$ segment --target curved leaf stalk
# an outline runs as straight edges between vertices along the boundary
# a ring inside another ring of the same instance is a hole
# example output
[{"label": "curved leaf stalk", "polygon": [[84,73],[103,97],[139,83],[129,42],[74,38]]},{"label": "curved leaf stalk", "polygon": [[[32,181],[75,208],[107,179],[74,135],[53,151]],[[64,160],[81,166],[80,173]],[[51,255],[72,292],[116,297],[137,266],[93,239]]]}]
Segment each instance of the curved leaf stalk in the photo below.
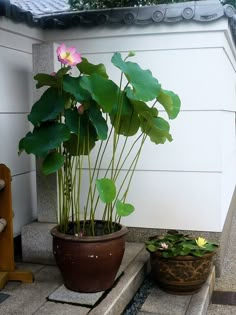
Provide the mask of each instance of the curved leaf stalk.
[{"label": "curved leaf stalk", "polygon": [[[125,163],[132,152],[134,147],[138,142],[143,135],[143,133],[141,133],[133,143],[130,148],[123,161],[120,167],[118,168],[117,169],[116,175],[114,179],[114,181],[116,181]],[[125,149],[123,145],[122,151],[123,150]],[[123,153],[124,152],[121,152],[121,156]],[[127,136],[126,139],[128,138]]]},{"label": "curved leaf stalk", "polygon": [[[92,184],[93,179],[92,178],[91,165],[91,161],[89,149],[89,142],[88,144],[88,156],[89,174],[89,183],[90,181],[89,187],[89,191],[88,195],[90,195],[90,224],[91,224],[89,228],[91,231],[93,236],[94,234],[95,236],[94,216],[94,210],[93,205],[94,201],[93,200],[92,186],[93,182]],[[88,140],[89,138],[89,128],[88,130]],[[87,204],[86,206],[88,206]]]},{"label": "curved leaf stalk", "polygon": [[[130,176],[129,181],[125,192],[124,193],[123,197],[121,198],[124,202],[125,201],[133,176],[136,169],[137,164],[140,157],[141,151],[147,137],[146,135],[143,135],[143,138],[139,148],[130,166],[126,172],[126,174],[121,184],[117,193],[117,195],[114,201],[112,209],[112,214],[115,206],[122,189],[128,177],[130,175]],[[120,217],[119,219],[117,215],[115,217],[115,221],[116,223],[118,218],[120,222]],[[130,170],[131,172],[131,176],[130,174]]]},{"label": "curved leaf stalk", "polygon": [[115,124],[113,140],[113,147],[112,160],[111,175],[111,179],[113,179],[113,174],[115,167],[115,161],[116,151],[118,146],[119,140],[119,134],[117,134],[116,129],[116,128],[118,129],[119,127],[121,115],[122,111],[124,94],[127,87],[129,83],[127,83],[124,89],[124,91],[121,90],[122,86],[123,77],[124,73],[122,72],[121,74],[119,87],[118,104],[118,115],[115,116],[115,120],[114,124]]}]

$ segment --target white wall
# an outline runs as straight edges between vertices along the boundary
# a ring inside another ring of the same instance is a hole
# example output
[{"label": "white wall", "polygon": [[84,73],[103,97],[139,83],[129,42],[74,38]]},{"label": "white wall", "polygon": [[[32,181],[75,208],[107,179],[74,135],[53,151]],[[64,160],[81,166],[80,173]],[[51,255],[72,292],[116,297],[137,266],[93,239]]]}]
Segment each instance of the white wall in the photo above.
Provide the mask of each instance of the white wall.
[{"label": "white wall", "polygon": [[[222,230],[235,185],[236,172],[235,119],[236,97],[235,89],[236,85],[235,68],[235,49],[229,29],[227,19],[222,19],[218,21],[204,24],[191,22],[168,25],[163,24],[140,27],[121,26],[112,28],[101,27],[86,29],[77,29],[65,31],[52,31],[45,34],[47,40],[55,41],[59,43],[65,42],[69,45],[75,45],[82,54],[94,62],[108,64],[114,51],[119,51],[125,54],[131,50],[136,51],[137,55],[134,60],[140,63],[143,68],[150,68],[165,88],[175,91],[180,97],[182,101],[182,110],[178,118],[170,124],[174,142],[156,147],[151,143],[146,145],[146,150],[140,161],[128,200],[136,205],[136,212],[122,222],[130,226],[218,231]],[[109,64],[107,68],[112,78],[118,79],[116,70]]]},{"label": "white wall", "polygon": [[40,30],[32,29],[22,24],[16,24],[0,16],[0,61],[1,59],[0,73],[0,163],[4,163],[10,168],[12,176],[12,191],[14,216],[14,235],[18,235],[22,226],[31,221],[36,217],[36,196],[35,173],[35,166],[34,159],[30,156],[25,155],[18,156],[18,142],[25,134],[29,129],[29,125],[27,121],[27,114],[32,104],[32,88],[33,84],[32,73],[32,44],[37,43],[42,41],[43,35]]}]

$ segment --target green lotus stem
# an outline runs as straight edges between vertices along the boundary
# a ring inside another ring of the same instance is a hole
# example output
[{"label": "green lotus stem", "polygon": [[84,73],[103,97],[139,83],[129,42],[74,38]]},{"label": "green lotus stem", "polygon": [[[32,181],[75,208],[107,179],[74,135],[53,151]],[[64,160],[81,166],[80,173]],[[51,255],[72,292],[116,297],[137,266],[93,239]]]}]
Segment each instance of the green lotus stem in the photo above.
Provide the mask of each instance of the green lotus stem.
[{"label": "green lotus stem", "polygon": [[130,174],[131,169],[132,170],[130,179],[129,180],[129,184],[128,182],[127,188],[122,199],[123,201],[123,198],[125,202],[125,199],[130,186],[133,175],[137,165],[137,163],[139,159],[143,145],[145,141],[147,136],[145,135],[143,135],[143,138],[139,148],[130,166],[126,172],[126,174],[122,182],[118,191],[115,199],[113,203],[112,212],[113,214],[114,208],[119,197],[121,191],[127,179]]},{"label": "green lotus stem", "polygon": [[[122,168],[127,160],[129,156],[132,152],[134,147],[138,142],[143,135],[143,133],[141,133],[133,143],[130,148],[128,153],[126,154],[125,158],[122,163],[120,167],[117,170],[116,176],[114,180],[116,181],[119,175],[121,170],[122,170]],[[121,150],[124,150],[124,146],[123,149]],[[121,153],[122,155],[122,152]]]}]

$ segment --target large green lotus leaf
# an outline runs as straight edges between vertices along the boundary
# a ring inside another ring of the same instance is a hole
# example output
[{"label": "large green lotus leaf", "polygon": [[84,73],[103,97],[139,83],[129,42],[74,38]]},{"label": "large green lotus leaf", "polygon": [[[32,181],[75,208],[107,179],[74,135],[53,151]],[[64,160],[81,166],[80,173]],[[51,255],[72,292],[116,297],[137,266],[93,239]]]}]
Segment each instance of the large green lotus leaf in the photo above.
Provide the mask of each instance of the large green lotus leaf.
[{"label": "large green lotus leaf", "polygon": [[131,99],[130,102],[132,104],[133,110],[137,113],[145,112],[149,112],[153,117],[157,117],[158,115],[158,110],[154,107],[149,107],[145,102],[134,100]]},{"label": "large green lotus leaf", "polygon": [[92,99],[89,93],[81,87],[81,78],[79,77],[72,77],[68,75],[65,75],[63,78],[63,90],[73,95],[77,101],[81,103],[81,102]]},{"label": "large green lotus leaf", "polygon": [[83,119],[82,115],[79,114],[77,108],[72,108],[65,110],[64,117],[65,115],[65,122],[68,127],[69,127],[70,131],[78,135],[79,134],[85,134],[86,130],[83,130],[86,128],[84,124],[83,123]]},{"label": "large green lotus leaf", "polygon": [[63,67],[58,70],[56,74],[56,78],[60,79],[65,75],[71,70],[71,67],[69,66],[65,67]]},{"label": "large green lotus leaf", "polygon": [[102,113],[96,105],[96,104],[91,105],[88,110],[88,115],[91,122],[95,128],[99,139],[101,140],[105,140],[107,138],[108,128],[107,123],[103,116],[102,117]]},{"label": "large green lotus leaf", "polygon": [[34,76],[34,79],[39,82],[36,83],[36,88],[41,88],[43,86],[50,86],[55,88],[58,87],[58,82],[56,76],[53,76],[49,74],[41,73],[39,73]]},{"label": "large green lotus leaf", "polygon": [[98,138],[97,132],[95,128],[91,122],[88,116],[88,111],[86,111],[81,115],[76,108],[72,108],[74,109],[67,109],[65,112],[65,124],[67,125],[71,132],[77,134],[75,135],[80,135],[80,137],[87,137],[88,135],[96,141]]},{"label": "large green lotus leaf", "polygon": [[117,85],[112,81],[105,78],[95,73],[90,76],[85,76],[81,78],[81,86],[90,93],[92,98],[96,101],[102,109],[103,111],[108,113],[112,111],[113,105],[117,100],[118,93],[119,89]]},{"label": "large green lotus leaf", "polygon": [[59,153],[55,151],[56,152],[51,152],[47,155],[42,164],[42,170],[45,175],[47,175],[51,174],[55,172],[63,166],[65,158],[64,157],[64,156]]},{"label": "large green lotus leaf", "polygon": [[78,64],[77,63],[77,67],[81,73],[88,75],[90,75],[94,73],[96,73],[104,77],[104,78],[108,78],[108,76],[106,72],[106,68],[105,68],[104,64],[98,64],[96,65],[89,62],[88,61],[86,58],[82,58],[82,62]]},{"label": "large green lotus leaf", "polygon": [[132,106],[129,100],[124,92],[120,92],[122,93],[119,98],[119,100],[117,97],[117,99],[113,105],[112,110],[110,113],[111,116],[114,116],[118,114],[119,112],[119,115],[131,115],[133,111]]},{"label": "large green lotus leaf", "polygon": [[86,155],[88,155],[95,145],[96,138],[95,138],[93,133],[90,133],[90,135],[79,136],[73,133],[72,133],[70,138],[68,141],[64,142],[64,146],[69,153],[73,156]]},{"label": "large green lotus leaf", "polygon": [[117,200],[116,205],[116,210],[118,215],[121,216],[121,217],[130,215],[135,209],[133,205],[131,204],[126,203],[122,202],[119,200]]},{"label": "large green lotus leaf", "polygon": [[124,73],[129,83],[132,85],[133,89],[127,89],[127,96],[134,99],[139,100],[146,101],[150,101],[156,98],[160,92],[161,86],[156,78],[153,77],[150,70],[145,70],[141,69],[139,65],[135,63],[128,61],[127,62],[123,61],[120,53],[116,52],[113,56],[111,62],[117,67]]},{"label": "large green lotus leaf", "polygon": [[48,88],[41,97],[33,106],[31,110],[31,112],[28,116],[29,121],[36,127],[39,123],[47,121],[56,119],[60,113],[64,110],[64,106],[66,102],[66,99],[64,95],[59,94],[57,89],[52,88]]},{"label": "large green lotus leaf", "polygon": [[121,134],[128,137],[131,136],[135,135],[139,129],[140,125],[140,121],[136,113],[133,112],[133,114],[128,116],[124,115],[120,116],[119,122],[115,122],[117,121],[113,118],[115,117],[111,117],[111,123],[114,127],[117,134]]},{"label": "large green lotus leaf", "polygon": [[163,88],[160,92],[160,93],[157,98],[158,102],[163,105],[170,119],[172,119],[176,118],[180,110],[181,101],[180,100],[178,96],[179,95],[177,95],[171,91],[163,90]]},{"label": "large green lotus leaf", "polygon": [[38,156],[45,157],[49,151],[56,148],[60,146],[62,142],[68,140],[70,137],[70,131],[66,125],[59,123],[55,122],[49,125],[45,124],[37,128],[34,128],[33,132],[29,132],[19,143],[19,148],[20,152],[24,149],[28,154],[32,153]]},{"label": "large green lotus leaf", "polygon": [[150,137],[150,140],[156,144],[161,144],[165,143],[166,140],[171,141],[172,141],[172,138],[169,132],[169,125],[167,121],[160,117],[152,117],[150,113],[148,112],[143,112],[142,114],[141,112],[139,117],[141,122],[141,127],[142,131]]},{"label": "large green lotus leaf", "polygon": [[114,182],[110,179],[106,178],[101,178],[103,179],[97,179],[96,181],[96,185],[99,195],[100,199],[105,203],[110,203],[115,199],[116,195],[116,187]]}]

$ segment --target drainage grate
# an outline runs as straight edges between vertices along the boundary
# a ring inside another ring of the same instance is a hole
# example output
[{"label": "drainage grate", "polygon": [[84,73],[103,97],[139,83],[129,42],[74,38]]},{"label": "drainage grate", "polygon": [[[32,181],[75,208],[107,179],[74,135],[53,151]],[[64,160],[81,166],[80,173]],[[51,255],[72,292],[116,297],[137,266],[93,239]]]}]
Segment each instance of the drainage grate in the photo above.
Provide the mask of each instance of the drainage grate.
[{"label": "drainage grate", "polygon": [[236,306],[236,292],[222,291],[214,291],[212,295],[212,304],[230,305],[232,305]]},{"label": "drainage grate", "polygon": [[0,304],[7,299],[10,295],[2,293],[0,293]]}]

